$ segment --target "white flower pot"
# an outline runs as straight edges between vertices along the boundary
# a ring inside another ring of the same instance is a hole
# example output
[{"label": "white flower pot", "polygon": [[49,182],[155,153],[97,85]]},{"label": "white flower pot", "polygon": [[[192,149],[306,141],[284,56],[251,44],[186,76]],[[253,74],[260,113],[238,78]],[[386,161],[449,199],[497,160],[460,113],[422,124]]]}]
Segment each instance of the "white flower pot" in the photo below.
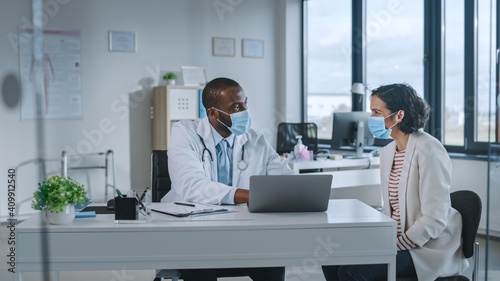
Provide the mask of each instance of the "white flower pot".
[{"label": "white flower pot", "polygon": [[167,80],[168,85],[175,85],[176,84],[176,80],[172,79],[168,79],[170,80]]},{"label": "white flower pot", "polygon": [[63,211],[58,213],[54,211],[50,211],[46,210],[45,213],[45,217],[47,221],[51,224],[61,225],[70,223],[74,220],[75,216],[75,210],[74,205],[70,204],[69,204],[62,207]]}]

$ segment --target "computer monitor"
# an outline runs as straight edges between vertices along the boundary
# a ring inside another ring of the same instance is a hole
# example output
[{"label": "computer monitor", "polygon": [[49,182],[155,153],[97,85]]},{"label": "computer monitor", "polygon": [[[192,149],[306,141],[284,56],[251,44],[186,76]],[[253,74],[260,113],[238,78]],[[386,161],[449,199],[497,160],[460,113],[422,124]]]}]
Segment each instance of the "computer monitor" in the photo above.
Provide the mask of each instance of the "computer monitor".
[{"label": "computer monitor", "polygon": [[[333,114],[333,127],[332,134],[331,149],[339,149],[356,150],[356,158],[362,158],[363,149],[369,148],[371,150],[384,146],[393,141],[392,139],[378,139],[373,136],[368,127],[368,118],[371,114],[368,112],[342,112]],[[362,130],[358,130],[358,128],[362,128]]]},{"label": "computer monitor", "polygon": [[334,149],[356,149],[356,157],[362,157],[363,149],[364,146],[370,146],[374,144],[374,138],[368,127],[367,121],[371,113],[365,112],[341,112],[333,114],[333,124],[331,148]]},{"label": "computer monitor", "polygon": [[[370,150],[377,149],[386,145],[393,141],[393,139],[382,139],[374,138],[368,127],[368,118],[371,114],[368,112],[340,112],[338,113],[333,113],[333,125],[331,145],[331,149],[342,150],[356,150],[356,157],[362,157],[363,149]],[[358,127],[362,127],[362,130],[358,130]]]}]

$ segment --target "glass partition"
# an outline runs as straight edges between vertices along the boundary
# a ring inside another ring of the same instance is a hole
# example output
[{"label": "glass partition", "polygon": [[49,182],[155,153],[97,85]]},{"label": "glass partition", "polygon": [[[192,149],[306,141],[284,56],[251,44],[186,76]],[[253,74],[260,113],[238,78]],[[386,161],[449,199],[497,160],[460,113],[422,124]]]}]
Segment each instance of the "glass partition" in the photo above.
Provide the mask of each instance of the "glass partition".
[{"label": "glass partition", "polygon": [[483,208],[486,208],[486,221],[487,223],[485,253],[485,280],[500,280],[500,144],[489,144],[488,179],[487,202],[483,202]]}]

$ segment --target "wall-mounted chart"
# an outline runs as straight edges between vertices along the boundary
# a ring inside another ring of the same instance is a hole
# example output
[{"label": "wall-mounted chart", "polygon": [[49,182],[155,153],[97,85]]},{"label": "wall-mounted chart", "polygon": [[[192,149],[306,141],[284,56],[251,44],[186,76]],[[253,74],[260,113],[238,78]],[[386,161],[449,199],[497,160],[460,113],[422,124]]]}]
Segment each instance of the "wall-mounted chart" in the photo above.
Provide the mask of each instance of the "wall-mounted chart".
[{"label": "wall-mounted chart", "polygon": [[[20,37],[26,40],[19,40],[20,72],[22,89],[21,110],[21,120],[36,119],[81,119],[83,114],[82,111],[82,85],[81,40],[80,31],[74,30],[59,30],[45,29],[43,32],[42,60],[41,71],[37,72],[35,65],[35,59],[33,53],[33,30],[28,28],[19,28]],[[40,94],[41,111],[37,110],[37,107],[35,75],[41,75],[42,82],[38,91]]]}]

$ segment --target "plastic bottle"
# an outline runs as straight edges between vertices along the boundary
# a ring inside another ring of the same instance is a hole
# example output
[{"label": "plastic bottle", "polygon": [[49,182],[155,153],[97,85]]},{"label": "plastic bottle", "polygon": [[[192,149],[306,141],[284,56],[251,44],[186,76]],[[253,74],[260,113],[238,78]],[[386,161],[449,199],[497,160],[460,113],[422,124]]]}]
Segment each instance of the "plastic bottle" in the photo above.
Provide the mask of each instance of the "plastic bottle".
[{"label": "plastic bottle", "polygon": [[297,135],[296,137],[297,139],[297,143],[294,147],[294,151],[295,159],[300,160],[301,158],[300,153],[301,155],[301,152],[305,147],[302,142],[302,137],[301,135]]}]

